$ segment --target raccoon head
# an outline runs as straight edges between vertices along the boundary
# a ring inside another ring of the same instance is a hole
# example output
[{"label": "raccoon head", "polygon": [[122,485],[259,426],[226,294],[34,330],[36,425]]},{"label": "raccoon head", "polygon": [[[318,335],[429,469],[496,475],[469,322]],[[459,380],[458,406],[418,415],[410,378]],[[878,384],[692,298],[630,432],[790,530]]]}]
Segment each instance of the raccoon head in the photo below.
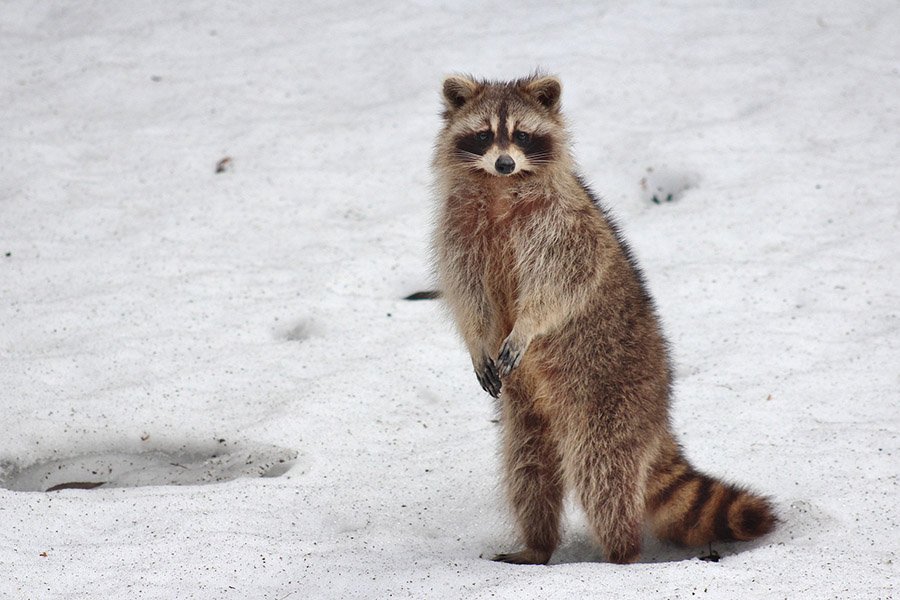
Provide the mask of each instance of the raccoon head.
[{"label": "raccoon head", "polygon": [[447,157],[455,166],[499,177],[534,174],[556,162],[566,143],[560,108],[561,82],[553,76],[535,76],[510,82],[488,82],[457,75],[446,78],[443,84],[444,115],[445,123],[442,142]]}]

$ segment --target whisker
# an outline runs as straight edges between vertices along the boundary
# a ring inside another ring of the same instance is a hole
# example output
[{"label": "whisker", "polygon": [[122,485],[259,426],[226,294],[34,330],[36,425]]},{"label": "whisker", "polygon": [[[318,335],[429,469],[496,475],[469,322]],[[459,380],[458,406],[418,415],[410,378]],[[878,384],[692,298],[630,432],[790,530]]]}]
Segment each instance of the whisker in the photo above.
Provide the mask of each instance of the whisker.
[{"label": "whisker", "polygon": [[479,155],[468,151],[456,149],[456,154],[459,158],[467,160],[471,160],[476,161],[482,157]]}]

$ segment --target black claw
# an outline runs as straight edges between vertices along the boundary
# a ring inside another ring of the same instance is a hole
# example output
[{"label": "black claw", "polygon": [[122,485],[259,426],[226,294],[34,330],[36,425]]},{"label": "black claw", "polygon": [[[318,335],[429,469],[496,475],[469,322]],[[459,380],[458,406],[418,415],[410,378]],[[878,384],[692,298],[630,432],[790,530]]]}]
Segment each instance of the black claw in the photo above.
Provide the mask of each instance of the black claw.
[{"label": "black claw", "polygon": [[495,363],[488,357],[484,363],[480,371],[476,371],[476,375],[481,386],[485,391],[495,398],[499,397],[502,385]]},{"label": "black claw", "polygon": [[512,349],[511,345],[506,341],[501,348],[497,363],[500,365],[499,374],[502,377],[508,376],[511,371],[517,367],[520,361],[521,353]]}]

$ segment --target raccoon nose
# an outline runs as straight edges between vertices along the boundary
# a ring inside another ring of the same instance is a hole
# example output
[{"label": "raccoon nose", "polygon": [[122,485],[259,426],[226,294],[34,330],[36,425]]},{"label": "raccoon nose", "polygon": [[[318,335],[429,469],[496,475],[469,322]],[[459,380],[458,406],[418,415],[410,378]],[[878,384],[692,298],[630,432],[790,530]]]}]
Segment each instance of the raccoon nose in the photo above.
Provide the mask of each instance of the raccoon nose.
[{"label": "raccoon nose", "polygon": [[504,154],[497,159],[495,163],[495,169],[500,173],[505,175],[511,173],[515,168],[515,161],[508,155]]}]

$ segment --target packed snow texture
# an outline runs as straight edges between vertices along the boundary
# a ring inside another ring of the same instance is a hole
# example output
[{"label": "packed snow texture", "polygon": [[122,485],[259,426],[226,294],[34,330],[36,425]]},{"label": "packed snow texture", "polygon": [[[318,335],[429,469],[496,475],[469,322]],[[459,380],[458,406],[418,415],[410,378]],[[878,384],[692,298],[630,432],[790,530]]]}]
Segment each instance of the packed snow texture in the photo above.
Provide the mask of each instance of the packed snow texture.
[{"label": "packed snow texture", "polygon": [[[900,206],[900,3],[846,1],[494,3],[472,2],[42,2],[6,0],[0,8],[0,507],[0,598],[14,598],[890,598],[898,585]],[[439,120],[441,76],[459,71],[495,78],[521,77],[539,67],[563,78],[565,109],[582,173],[614,213],[642,266],[673,348],[676,379],[672,420],[688,455],[698,467],[772,496],[784,522],[775,533],[754,543],[713,545],[722,561],[700,561],[708,549],[679,549],[647,539],[641,564],[618,566],[605,562],[574,503],[569,507],[565,541],[549,567],[517,567],[486,560],[517,545],[499,482],[498,429],[493,401],[480,390],[467,356],[438,301],[404,302],[403,296],[432,287],[428,245],[434,207],[429,162]],[[50,482],[46,467],[70,470]]]}]

